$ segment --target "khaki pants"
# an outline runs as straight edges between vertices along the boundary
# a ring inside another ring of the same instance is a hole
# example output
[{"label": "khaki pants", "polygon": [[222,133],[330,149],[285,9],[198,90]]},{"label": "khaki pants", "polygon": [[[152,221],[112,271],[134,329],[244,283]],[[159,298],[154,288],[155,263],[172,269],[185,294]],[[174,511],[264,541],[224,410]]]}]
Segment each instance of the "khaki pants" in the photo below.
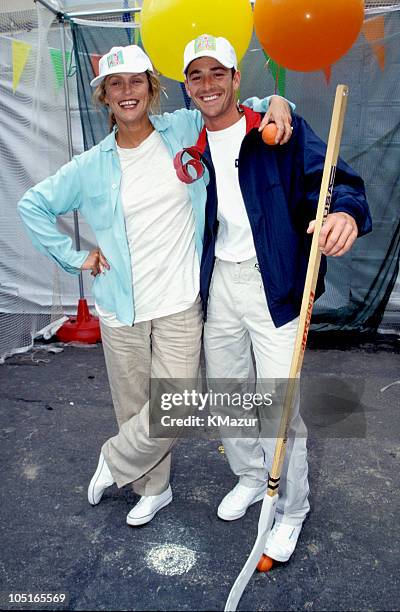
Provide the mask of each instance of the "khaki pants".
[{"label": "khaki pants", "polygon": [[138,495],[157,495],[165,491],[169,483],[171,459],[170,452],[174,439],[149,438],[149,396],[150,378],[196,379],[198,375],[202,328],[202,318],[200,299],[191,308],[179,313],[129,326],[114,328],[101,325],[102,340],[111,392],[120,433],[105,442],[101,448],[118,488],[130,483]]}]

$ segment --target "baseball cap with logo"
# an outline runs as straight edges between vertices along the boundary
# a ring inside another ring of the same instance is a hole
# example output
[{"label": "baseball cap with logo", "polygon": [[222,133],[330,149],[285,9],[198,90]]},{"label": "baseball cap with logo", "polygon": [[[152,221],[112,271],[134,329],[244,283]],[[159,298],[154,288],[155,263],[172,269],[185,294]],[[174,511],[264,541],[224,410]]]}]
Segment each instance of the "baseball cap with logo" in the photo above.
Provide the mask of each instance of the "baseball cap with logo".
[{"label": "baseball cap with logo", "polygon": [[93,79],[89,84],[93,87],[99,85],[104,78],[109,75],[121,73],[140,73],[149,70],[153,72],[153,67],[149,58],[139,46],[135,45],[114,47],[107,53],[100,58],[99,63],[99,75]]},{"label": "baseball cap with logo", "polygon": [[202,57],[212,57],[218,61],[227,68],[233,68],[237,69],[238,64],[236,54],[234,49],[227,39],[220,37],[216,37],[206,34],[204,34],[189,42],[186,46],[184,53],[184,64],[183,71],[185,75],[190,62]]}]

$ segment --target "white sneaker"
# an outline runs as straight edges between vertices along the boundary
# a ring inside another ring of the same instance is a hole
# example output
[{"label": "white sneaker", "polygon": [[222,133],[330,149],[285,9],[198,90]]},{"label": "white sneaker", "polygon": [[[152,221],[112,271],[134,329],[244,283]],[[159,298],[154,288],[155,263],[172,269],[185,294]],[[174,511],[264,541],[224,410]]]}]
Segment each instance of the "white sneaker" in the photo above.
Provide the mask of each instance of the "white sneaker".
[{"label": "white sneaker", "polygon": [[302,526],[295,526],[282,522],[275,522],[273,527],[268,536],[264,552],[264,554],[277,561],[282,562],[287,562],[295,549]]},{"label": "white sneaker", "polygon": [[236,520],[244,516],[249,506],[258,501],[263,499],[267,486],[266,484],[261,487],[252,488],[244,486],[239,482],[223,499],[218,507],[217,514],[219,518],[228,521]]},{"label": "white sneaker", "polygon": [[168,486],[167,490],[159,495],[151,496],[142,496],[139,501],[129,513],[126,520],[127,524],[133,526],[138,526],[150,522],[158,511],[166,506],[171,502],[173,497],[171,487]]},{"label": "white sneaker", "polygon": [[88,489],[88,500],[91,505],[96,505],[99,503],[106,488],[110,486],[115,482],[110,470],[106,462],[104,455],[101,452],[97,468],[90,482]]}]

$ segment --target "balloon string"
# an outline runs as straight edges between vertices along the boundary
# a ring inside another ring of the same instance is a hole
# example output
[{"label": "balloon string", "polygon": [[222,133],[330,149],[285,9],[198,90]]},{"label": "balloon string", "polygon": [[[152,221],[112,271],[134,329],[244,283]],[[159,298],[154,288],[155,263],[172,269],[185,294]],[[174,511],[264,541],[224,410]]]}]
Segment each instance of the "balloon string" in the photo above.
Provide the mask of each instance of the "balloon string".
[{"label": "balloon string", "polygon": [[277,65],[276,75],[275,82],[275,86],[274,93],[276,96],[278,89],[279,77],[280,67],[278,63]]}]

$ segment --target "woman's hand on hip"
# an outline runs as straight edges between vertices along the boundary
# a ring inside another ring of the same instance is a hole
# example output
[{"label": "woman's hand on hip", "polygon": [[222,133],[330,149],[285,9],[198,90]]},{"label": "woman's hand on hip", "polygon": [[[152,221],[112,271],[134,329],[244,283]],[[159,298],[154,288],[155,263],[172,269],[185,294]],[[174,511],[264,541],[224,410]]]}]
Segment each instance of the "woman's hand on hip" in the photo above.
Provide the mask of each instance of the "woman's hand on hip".
[{"label": "woman's hand on hip", "polygon": [[100,249],[96,248],[91,251],[81,267],[82,270],[91,270],[91,275],[95,277],[99,274],[105,273],[105,271],[110,269],[110,265]]}]

